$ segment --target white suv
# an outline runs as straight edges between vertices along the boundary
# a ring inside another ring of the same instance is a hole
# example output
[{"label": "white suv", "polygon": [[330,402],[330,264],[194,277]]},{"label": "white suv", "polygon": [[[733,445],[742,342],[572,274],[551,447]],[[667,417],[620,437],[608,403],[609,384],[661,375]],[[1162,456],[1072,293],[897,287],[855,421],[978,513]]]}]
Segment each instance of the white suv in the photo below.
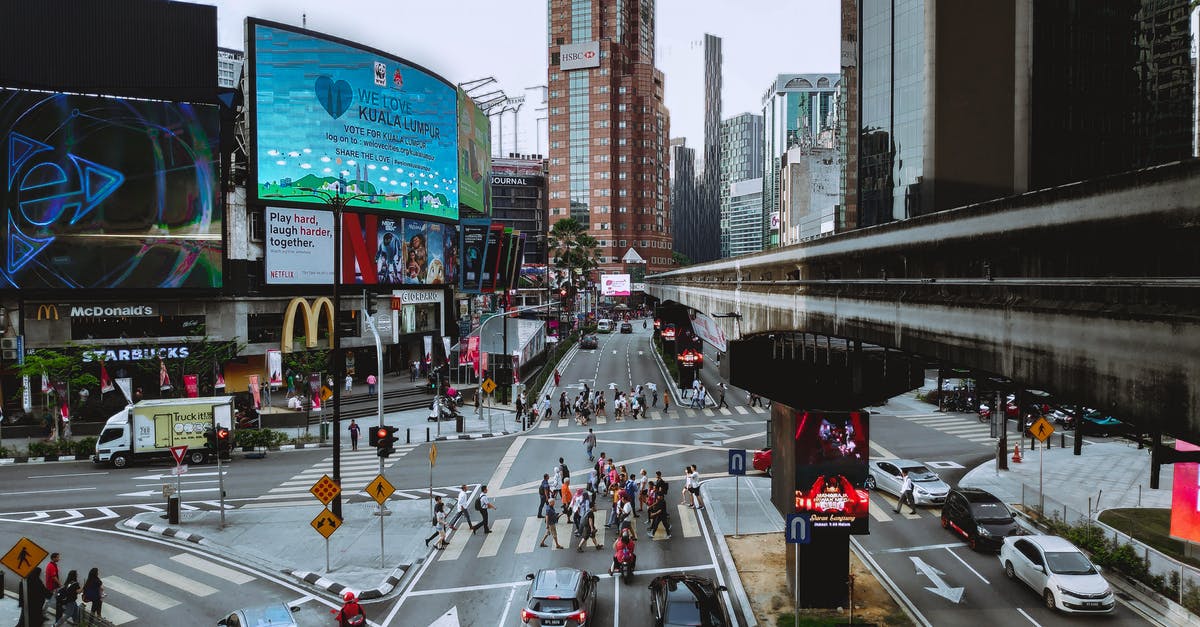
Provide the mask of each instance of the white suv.
[{"label": "white suv", "polygon": [[1086,556],[1067,540],[1051,535],[1006,536],[1000,550],[999,559],[1008,578],[1021,580],[1042,595],[1047,608],[1080,613],[1110,613],[1115,607],[1115,599],[1108,583]]}]

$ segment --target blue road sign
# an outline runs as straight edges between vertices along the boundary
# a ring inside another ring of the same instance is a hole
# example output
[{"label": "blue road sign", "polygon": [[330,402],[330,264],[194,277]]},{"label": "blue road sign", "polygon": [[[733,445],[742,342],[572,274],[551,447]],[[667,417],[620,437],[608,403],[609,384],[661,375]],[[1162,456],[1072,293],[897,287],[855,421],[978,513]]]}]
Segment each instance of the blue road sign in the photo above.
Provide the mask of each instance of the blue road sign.
[{"label": "blue road sign", "polygon": [[801,513],[792,513],[787,516],[785,532],[786,536],[786,542],[789,544],[808,544],[811,540],[811,527],[809,515]]},{"label": "blue road sign", "polygon": [[729,456],[728,467],[728,474],[737,476],[740,475],[745,475],[748,464],[748,460],[747,451],[743,449],[730,449],[728,452]]}]

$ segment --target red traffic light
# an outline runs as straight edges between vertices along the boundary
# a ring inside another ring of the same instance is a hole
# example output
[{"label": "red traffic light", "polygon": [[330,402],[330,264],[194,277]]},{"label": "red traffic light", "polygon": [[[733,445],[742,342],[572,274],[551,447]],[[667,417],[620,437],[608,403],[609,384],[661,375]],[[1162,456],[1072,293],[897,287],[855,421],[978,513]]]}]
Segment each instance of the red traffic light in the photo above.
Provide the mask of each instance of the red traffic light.
[{"label": "red traffic light", "polygon": [[379,427],[376,431],[376,438],[381,439],[386,438],[389,434],[387,427]]},{"label": "red traffic light", "polygon": [[216,431],[216,435],[218,440],[227,440],[229,436],[229,429],[224,427],[219,427]]}]

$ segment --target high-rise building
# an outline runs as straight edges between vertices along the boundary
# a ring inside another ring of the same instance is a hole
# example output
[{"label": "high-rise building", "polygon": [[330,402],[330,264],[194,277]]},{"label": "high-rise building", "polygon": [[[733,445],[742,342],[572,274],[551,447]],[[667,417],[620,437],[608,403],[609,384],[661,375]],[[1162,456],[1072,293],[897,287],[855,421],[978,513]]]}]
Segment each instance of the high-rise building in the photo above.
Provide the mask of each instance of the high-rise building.
[{"label": "high-rise building", "polygon": [[672,230],[675,234],[685,230],[684,222],[691,216],[695,215],[697,199],[697,181],[695,164],[696,158],[695,150],[686,146],[686,138],[671,139],[671,216]]},{"label": "high-rise building", "polygon": [[764,168],[763,179],[764,222],[763,227],[765,248],[780,246],[779,231],[771,226],[770,217],[779,213],[780,174],[784,157],[791,147],[815,147],[834,148],[837,128],[837,100],[841,87],[839,74],[830,73],[780,74],[762,96]]},{"label": "high-rise building", "polygon": [[856,11],[843,10],[843,15],[855,14],[858,38],[855,93],[858,134],[849,145],[849,162],[856,165],[857,225],[870,226],[1005,196],[1186,158],[1191,154],[1194,117],[1192,73],[1188,69],[1188,0],[1120,0],[1015,2],[896,0],[888,3],[858,1]]},{"label": "high-rise building", "polygon": [[526,234],[527,238],[522,261],[524,265],[547,264],[547,224],[548,212],[546,194],[545,160],[538,155],[529,155],[509,158],[492,157],[490,178],[493,220]]},{"label": "high-rise building", "polygon": [[233,88],[238,87],[238,82],[241,75],[242,66],[244,62],[244,54],[242,51],[219,47],[217,50],[217,69],[218,71],[217,82],[218,87],[227,88]]},{"label": "high-rise building", "polygon": [[715,260],[721,256],[720,223],[721,125],[722,39],[707,33],[704,38],[704,134],[702,151],[694,160],[697,172],[694,203],[673,211],[677,228],[674,233],[674,249],[695,263]]},{"label": "high-rise building", "polygon": [[[720,161],[721,169],[719,183],[721,258],[735,254],[730,246],[731,228],[731,185],[749,179],[763,179],[763,117],[746,112],[721,122]],[[740,254],[763,250],[760,227],[758,244],[739,245]],[[762,218],[762,206],[755,210],[761,226]]]},{"label": "high-rise building", "polygon": [[731,183],[728,187],[729,203],[729,256],[735,256],[762,251],[763,196],[762,191],[763,178],[745,179]]},{"label": "high-rise building", "polygon": [[601,272],[626,270],[621,260],[630,248],[647,261],[647,272],[666,270],[672,262],[672,232],[670,222],[668,156],[669,115],[663,101],[665,77],[654,66],[656,9],[654,0],[549,0],[549,46],[548,91],[550,224],[570,216],[581,222],[598,242]]}]

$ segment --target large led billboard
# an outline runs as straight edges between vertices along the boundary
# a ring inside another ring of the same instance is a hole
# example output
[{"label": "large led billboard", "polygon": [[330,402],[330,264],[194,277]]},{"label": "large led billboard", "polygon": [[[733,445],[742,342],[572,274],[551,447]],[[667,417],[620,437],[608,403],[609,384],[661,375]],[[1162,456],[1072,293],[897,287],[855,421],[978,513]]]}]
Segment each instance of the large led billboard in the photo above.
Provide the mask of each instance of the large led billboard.
[{"label": "large led billboard", "polygon": [[424,216],[455,220],[459,217],[457,89],[442,78],[398,58],[327,36],[318,36],[287,26],[248,18],[252,131],[254,195],[261,202],[328,202],[319,196],[354,197],[346,205],[420,214]]},{"label": "large led billboard", "polygon": [[491,208],[489,173],[491,169],[490,121],[487,116],[464,91],[458,89],[458,98],[459,168],[458,172],[459,188],[459,200],[461,205],[489,215]]},{"label": "large led billboard", "polygon": [[604,296],[630,296],[630,274],[610,274],[600,276],[601,288],[601,294]]},{"label": "large led billboard", "polygon": [[808,513],[815,531],[837,531],[859,534],[868,534],[869,491],[863,487],[868,475],[867,465],[869,454],[868,413],[864,411],[840,412],[804,411],[796,418],[795,447],[796,458],[794,512]]},{"label": "large led billboard", "polygon": [[[1200,465],[1195,462],[1178,462],[1173,465],[1172,503],[1170,525],[1170,537],[1191,542],[1200,542],[1200,490],[1197,479],[1197,470]],[[1176,450],[1182,452],[1192,452],[1200,449],[1194,445],[1177,439]]]},{"label": "large led billboard", "polygon": [[457,285],[460,265],[457,226],[417,219],[361,214],[346,212],[343,216],[342,283],[373,285]]},{"label": "large led billboard", "polygon": [[265,212],[265,258],[266,280],[268,284],[313,284],[332,285],[334,278],[334,213],[328,210],[266,207]]},{"label": "large led billboard", "polygon": [[4,167],[2,261],[0,273],[4,286],[25,289],[132,288],[219,288],[222,284],[223,247],[218,154],[220,125],[216,106],[0,89],[0,162]]}]

